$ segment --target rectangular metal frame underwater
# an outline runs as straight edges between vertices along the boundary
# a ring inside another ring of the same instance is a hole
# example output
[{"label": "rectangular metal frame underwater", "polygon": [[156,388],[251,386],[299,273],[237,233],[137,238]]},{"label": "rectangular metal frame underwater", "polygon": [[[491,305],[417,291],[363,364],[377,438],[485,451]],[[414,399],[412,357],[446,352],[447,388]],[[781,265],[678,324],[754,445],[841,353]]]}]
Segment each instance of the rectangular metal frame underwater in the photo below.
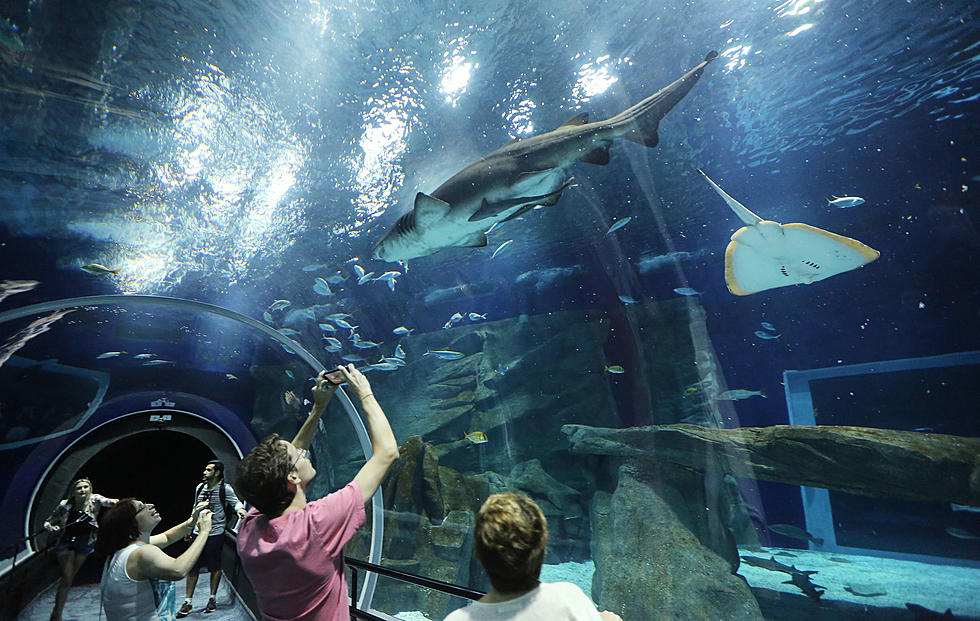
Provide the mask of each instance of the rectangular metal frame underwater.
[{"label": "rectangular metal frame underwater", "polygon": [[[816,425],[810,382],[815,380],[860,375],[870,375],[899,371],[980,364],[980,351],[971,351],[932,356],[847,365],[800,371],[788,370],[783,372],[786,399],[790,425]],[[824,552],[859,554],[938,564],[963,566],[980,568],[980,561],[846,546],[839,546],[837,542],[830,496],[828,489],[800,486],[806,530],[818,538],[822,538],[825,542],[819,549]],[[814,548],[811,541],[810,548]]]}]

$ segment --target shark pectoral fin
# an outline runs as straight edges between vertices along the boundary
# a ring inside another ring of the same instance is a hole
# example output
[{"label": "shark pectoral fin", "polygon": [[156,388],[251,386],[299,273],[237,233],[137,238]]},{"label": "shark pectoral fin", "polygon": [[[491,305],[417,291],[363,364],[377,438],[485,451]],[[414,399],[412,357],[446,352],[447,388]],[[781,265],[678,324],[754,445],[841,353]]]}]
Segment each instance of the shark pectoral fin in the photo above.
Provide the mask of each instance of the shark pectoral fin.
[{"label": "shark pectoral fin", "polygon": [[489,243],[484,232],[480,231],[462,240],[454,245],[458,247],[484,247]]},{"label": "shark pectoral fin", "polygon": [[604,146],[603,147],[599,147],[587,153],[580,161],[587,163],[598,165],[607,165],[610,160],[609,148]]},{"label": "shark pectoral fin", "polygon": [[584,112],[575,115],[568,120],[559,127],[575,126],[579,126],[583,125],[588,124],[589,120],[589,113]]},{"label": "shark pectoral fin", "polygon": [[415,224],[423,227],[430,226],[437,221],[441,219],[449,213],[450,205],[444,201],[419,192],[416,197],[414,206],[415,220]]}]

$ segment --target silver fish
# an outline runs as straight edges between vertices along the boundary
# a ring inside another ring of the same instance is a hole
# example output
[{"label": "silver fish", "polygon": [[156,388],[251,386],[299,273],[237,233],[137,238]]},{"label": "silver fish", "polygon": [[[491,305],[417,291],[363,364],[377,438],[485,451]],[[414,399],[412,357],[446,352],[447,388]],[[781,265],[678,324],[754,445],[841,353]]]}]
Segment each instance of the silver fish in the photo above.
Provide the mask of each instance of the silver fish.
[{"label": "silver fish", "polygon": [[759,330],[758,330],[753,333],[757,337],[764,340],[771,340],[780,338],[782,334],[776,334]]},{"label": "silver fish", "polygon": [[427,351],[423,356],[429,355],[433,355],[443,360],[456,360],[464,357],[464,353],[448,350],[436,350],[432,351]]},{"label": "silver fish", "polygon": [[606,233],[608,235],[624,227],[631,221],[631,217],[626,217],[616,221],[613,225],[610,226]]},{"label": "silver fish", "polygon": [[767,398],[763,390],[755,391],[743,389],[732,389],[722,393],[715,399],[722,400],[740,400],[750,398],[756,396]]}]

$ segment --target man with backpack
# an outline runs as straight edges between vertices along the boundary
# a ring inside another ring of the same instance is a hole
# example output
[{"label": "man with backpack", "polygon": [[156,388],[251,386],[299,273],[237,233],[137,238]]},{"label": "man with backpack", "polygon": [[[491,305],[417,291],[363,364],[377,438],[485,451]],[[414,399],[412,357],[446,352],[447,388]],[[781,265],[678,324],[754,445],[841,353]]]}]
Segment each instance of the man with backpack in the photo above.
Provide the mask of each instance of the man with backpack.
[{"label": "man with backpack", "polygon": [[185,617],[192,611],[192,598],[195,590],[200,569],[206,565],[210,573],[210,599],[202,612],[209,613],[216,611],[216,594],[222,573],[221,566],[221,553],[228,512],[236,513],[240,519],[246,515],[245,505],[238,500],[233,487],[224,481],[224,464],[218,460],[210,460],[203,470],[203,481],[195,488],[194,508],[204,501],[208,503],[207,509],[212,511],[211,529],[204,550],[186,579],[186,598],[176,615],[177,619]]}]

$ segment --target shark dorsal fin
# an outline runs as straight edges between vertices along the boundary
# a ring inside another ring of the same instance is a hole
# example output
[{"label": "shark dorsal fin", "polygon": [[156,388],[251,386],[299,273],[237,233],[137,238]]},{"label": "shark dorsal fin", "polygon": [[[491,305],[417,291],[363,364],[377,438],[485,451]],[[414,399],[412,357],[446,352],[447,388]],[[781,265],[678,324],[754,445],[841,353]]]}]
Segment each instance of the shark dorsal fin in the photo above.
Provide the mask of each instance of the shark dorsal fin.
[{"label": "shark dorsal fin", "polygon": [[414,207],[415,221],[417,225],[425,226],[429,226],[449,213],[450,205],[444,201],[419,192],[416,196]]},{"label": "shark dorsal fin", "polygon": [[559,127],[578,126],[588,124],[589,120],[589,113],[583,112],[579,113],[572,117]]}]

